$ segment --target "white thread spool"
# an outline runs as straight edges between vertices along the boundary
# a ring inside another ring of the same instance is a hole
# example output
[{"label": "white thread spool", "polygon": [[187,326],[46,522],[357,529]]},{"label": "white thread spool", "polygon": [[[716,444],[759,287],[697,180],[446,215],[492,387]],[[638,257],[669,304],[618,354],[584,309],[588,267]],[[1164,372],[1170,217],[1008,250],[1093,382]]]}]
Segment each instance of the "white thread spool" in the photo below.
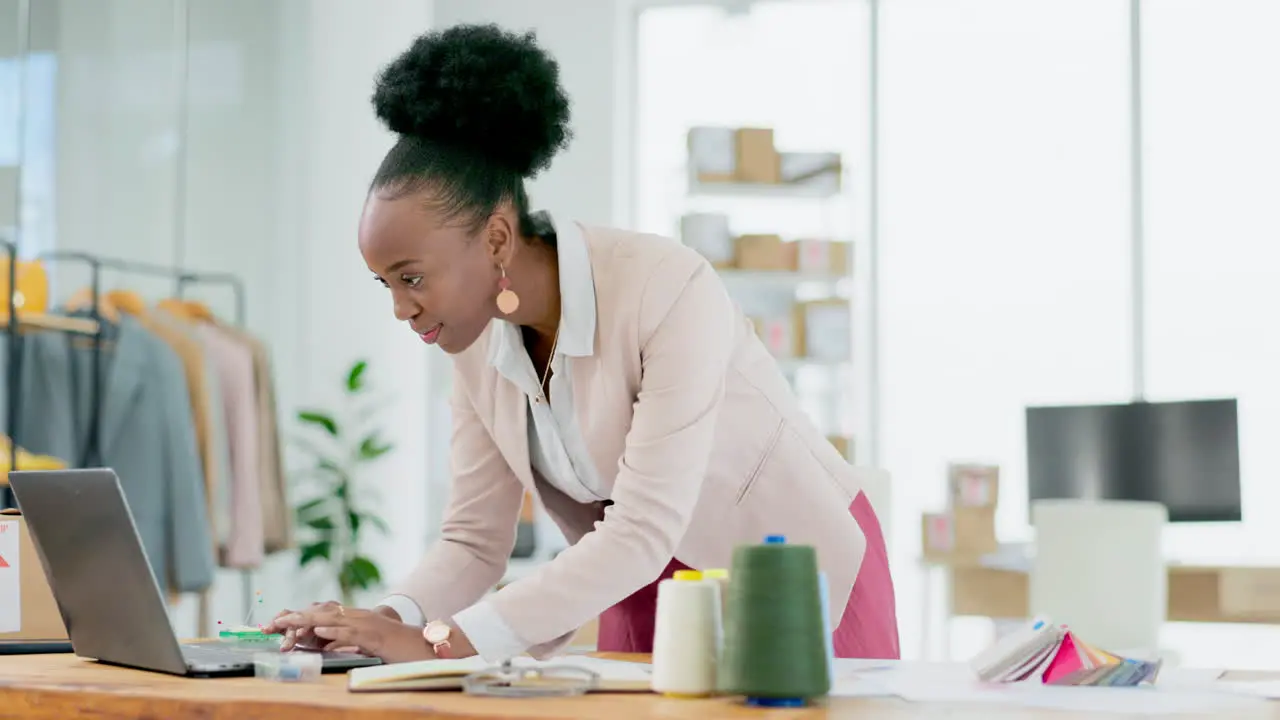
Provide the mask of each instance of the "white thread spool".
[{"label": "white thread spool", "polygon": [[656,692],[675,697],[704,697],[715,692],[719,643],[721,638],[719,588],[715,581],[705,580],[699,571],[681,570],[658,585],[651,687]]}]

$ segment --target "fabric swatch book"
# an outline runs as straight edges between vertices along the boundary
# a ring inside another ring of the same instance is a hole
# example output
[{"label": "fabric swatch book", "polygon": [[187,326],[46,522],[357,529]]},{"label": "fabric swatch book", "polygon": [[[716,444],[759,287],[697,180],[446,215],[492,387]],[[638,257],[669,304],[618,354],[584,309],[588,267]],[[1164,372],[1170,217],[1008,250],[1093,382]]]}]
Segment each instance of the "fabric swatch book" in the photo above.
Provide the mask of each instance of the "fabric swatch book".
[{"label": "fabric swatch book", "polygon": [[[431,690],[462,690],[465,678],[473,674],[493,670],[495,665],[476,657],[455,660],[439,659],[356,668],[348,673],[348,691],[355,692]],[[585,671],[596,674],[591,692],[649,692],[651,688],[651,666],[647,664],[608,660],[583,656],[565,656],[546,661],[538,661],[528,658],[519,658],[512,661],[512,669],[528,674],[518,680],[522,684],[533,685],[559,682],[566,669],[578,678],[586,677]]]},{"label": "fabric swatch book", "polygon": [[1037,618],[1030,623],[1002,638],[989,648],[973,658],[970,665],[981,681],[998,683],[1031,682],[1063,686],[1098,686],[1121,687],[1155,682],[1162,662],[1122,657],[1091,646],[1063,625],[1055,625],[1046,618]]}]

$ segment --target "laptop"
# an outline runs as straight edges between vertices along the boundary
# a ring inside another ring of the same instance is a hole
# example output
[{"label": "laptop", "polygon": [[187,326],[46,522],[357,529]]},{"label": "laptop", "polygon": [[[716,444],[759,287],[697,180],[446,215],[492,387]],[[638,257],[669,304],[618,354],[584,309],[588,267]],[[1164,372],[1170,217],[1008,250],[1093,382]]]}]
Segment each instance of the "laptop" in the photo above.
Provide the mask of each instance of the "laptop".
[{"label": "laptop", "polygon": [[[216,643],[179,643],[171,625],[164,597],[152,571],[118,477],[111,469],[12,471],[8,480],[50,585],[76,655],[110,664],[193,677],[254,674],[253,655],[264,650]],[[379,659],[353,653],[323,653],[323,671],[337,672],[381,663]]]}]

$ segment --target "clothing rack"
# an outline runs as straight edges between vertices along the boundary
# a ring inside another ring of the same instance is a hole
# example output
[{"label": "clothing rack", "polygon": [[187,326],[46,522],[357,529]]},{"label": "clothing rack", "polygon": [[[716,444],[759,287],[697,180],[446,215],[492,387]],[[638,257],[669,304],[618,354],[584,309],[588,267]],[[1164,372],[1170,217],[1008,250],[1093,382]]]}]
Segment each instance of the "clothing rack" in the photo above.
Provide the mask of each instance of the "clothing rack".
[{"label": "clothing rack", "polygon": [[[91,397],[93,411],[90,417],[90,430],[85,456],[80,459],[80,467],[100,464],[100,434],[102,407],[102,363],[103,329],[107,324],[101,312],[103,271],[171,279],[175,296],[182,300],[188,288],[195,285],[221,285],[231,289],[235,308],[234,324],[242,329],[246,322],[246,296],[244,282],[239,276],[229,273],[203,273],[184,268],[111,258],[78,251],[50,251],[37,256],[40,261],[67,262],[87,266],[90,272],[91,303],[87,313],[98,329],[93,333]],[[4,242],[10,258],[9,271],[9,343],[8,347],[9,429],[13,455],[11,468],[16,460],[17,437],[13,437],[20,416],[17,391],[21,376],[16,360],[21,355],[15,351],[17,330],[16,303],[12,289],[16,288],[16,245]],[[252,577],[249,570],[242,570],[243,602],[247,612],[253,605]],[[200,633],[205,636],[209,616],[208,591],[200,595]]]},{"label": "clothing rack", "polygon": [[[202,273],[179,267],[101,257],[87,253],[54,251],[40,255],[41,260],[80,262],[91,268],[92,318],[101,324],[100,305],[102,294],[101,279],[102,271],[107,270],[129,274],[171,279],[174,284],[174,295],[182,300],[188,287],[195,285],[219,285],[231,288],[235,309],[234,324],[241,329],[246,325],[246,295],[243,281],[239,276],[229,273]],[[101,411],[99,389],[101,364],[101,332],[94,343],[93,370],[94,385],[91,396],[95,402],[91,425],[91,445],[96,452]],[[241,572],[243,602],[246,614],[253,605],[253,598],[251,570]],[[208,622],[208,605],[207,592],[201,595],[200,621],[202,626]]]},{"label": "clothing rack", "polygon": [[[174,295],[181,299],[186,288],[193,284],[221,284],[232,288],[235,304],[235,325],[242,328],[245,323],[245,295],[243,282],[237,276],[226,273],[197,273],[187,269],[104,257],[77,251],[51,251],[37,256],[42,261],[67,261],[87,265],[90,270],[90,291],[92,300],[88,312],[90,317],[100,328],[105,326],[100,307],[102,296],[102,273],[108,271],[173,279]],[[93,336],[91,395],[91,405],[93,412],[90,418],[89,438],[84,455],[78,463],[82,466],[100,464],[99,446],[102,405],[101,381],[102,361],[102,331]]]}]

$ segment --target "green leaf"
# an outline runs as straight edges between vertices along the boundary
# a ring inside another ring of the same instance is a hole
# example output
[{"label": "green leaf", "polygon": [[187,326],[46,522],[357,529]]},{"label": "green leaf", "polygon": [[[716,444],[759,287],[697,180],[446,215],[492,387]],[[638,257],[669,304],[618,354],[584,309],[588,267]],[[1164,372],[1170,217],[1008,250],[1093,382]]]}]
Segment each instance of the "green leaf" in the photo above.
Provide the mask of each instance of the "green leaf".
[{"label": "green leaf", "polygon": [[336,527],[331,517],[329,516],[314,517],[306,521],[306,525],[317,530],[334,530]]},{"label": "green leaf", "polygon": [[326,497],[320,497],[309,501],[297,507],[295,512],[299,517],[303,517],[309,515],[332,500]]},{"label": "green leaf", "polygon": [[348,521],[352,535],[356,535],[359,531],[363,517],[360,514],[354,511],[348,511]]},{"label": "green leaf", "polygon": [[339,437],[339,430],[336,422],[329,414],[318,411],[300,411],[297,417],[301,422],[317,426],[323,429],[329,434],[335,437]]},{"label": "green leaf", "polygon": [[362,360],[355,363],[350,370],[347,380],[347,389],[351,392],[357,392],[364,388],[364,375],[367,368],[367,362]]},{"label": "green leaf", "polygon": [[339,573],[339,583],[341,587],[363,589],[367,590],[381,581],[380,569],[373,561],[364,556],[357,555],[349,560],[341,569]]},{"label": "green leaf", "polygon": [[361,443],[358,450],[358,457],[363,460],[373,460],[382,456],[391,451],[393,446],[387,443],[383,443],[377,438],[377,434],[374,433],[364,439]]},{"label": "green leaf", "polygon": [[300,551],[299,566],[304,567],[311,562],[320,559],[329,560],[331,553],[331,543],[327,541],[321,541],[303,546]]}]

